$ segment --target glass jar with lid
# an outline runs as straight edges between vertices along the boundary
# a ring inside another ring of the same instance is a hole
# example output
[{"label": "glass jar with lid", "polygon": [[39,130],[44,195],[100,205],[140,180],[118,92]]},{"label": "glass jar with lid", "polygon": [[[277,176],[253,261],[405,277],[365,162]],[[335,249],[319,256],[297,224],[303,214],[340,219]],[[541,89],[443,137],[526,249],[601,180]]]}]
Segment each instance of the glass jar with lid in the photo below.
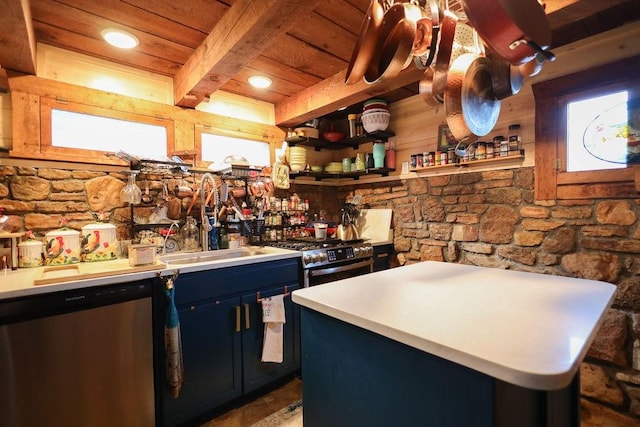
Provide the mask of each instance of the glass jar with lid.
[{"label": "glass jar with lid", "polygon": [[183,250],[187,252],[194,252],[199,250],[199,230],[196,221],[192,216],[187,216],[186,221],[181,230],[180,236],[182,241]]}]

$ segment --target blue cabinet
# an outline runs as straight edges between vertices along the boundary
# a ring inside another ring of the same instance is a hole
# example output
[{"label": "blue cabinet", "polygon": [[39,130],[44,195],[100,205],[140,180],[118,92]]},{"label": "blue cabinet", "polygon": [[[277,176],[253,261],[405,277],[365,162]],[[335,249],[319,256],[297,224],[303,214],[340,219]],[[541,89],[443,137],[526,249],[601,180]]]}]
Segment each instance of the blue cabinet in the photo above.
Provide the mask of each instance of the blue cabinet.
[{"label": "blue cabinet", "polygon": [[390,260],[392,253],[393,249],[393,245],[389,244],[387,245],[377,245],[373,246],[373,258],[374,264],[373,268],[375,272],[388,269],[390,268]]},{"label": "blue cabinet", "polygon": [[[161,389],[161,409],[164,426],[180,425],[214,410],[221,405],[270,383],[300,368],[300,357],[299,307],[293,304],[290,297],[285,297],[284,356],[283,363],[262,363],[261,358],[264,327],[258,298],[267,297],[296,289],[299,285],[299,259],[267,262],[179,275],[175,283],[175,299],[180,318],[184,371],[184,383],[177,398],[173,398],[165,385]],[[157,365],[164,371],[164,363],[161,359]],[[164,382],[164,372],[159,377]]]}]

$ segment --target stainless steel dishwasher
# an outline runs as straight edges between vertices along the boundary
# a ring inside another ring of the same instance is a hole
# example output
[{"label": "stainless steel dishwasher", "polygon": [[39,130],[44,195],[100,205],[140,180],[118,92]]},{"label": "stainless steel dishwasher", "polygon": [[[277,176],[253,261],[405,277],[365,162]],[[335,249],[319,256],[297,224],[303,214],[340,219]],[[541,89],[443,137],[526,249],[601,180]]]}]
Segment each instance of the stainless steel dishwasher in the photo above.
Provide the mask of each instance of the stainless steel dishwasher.
[{"label": "stainless steel dishwasher", "polygon": [[0,421],[0,425],[21,427],[40,426],[149,426],[155,425],[151,281],[96,287],[0,301]]}]

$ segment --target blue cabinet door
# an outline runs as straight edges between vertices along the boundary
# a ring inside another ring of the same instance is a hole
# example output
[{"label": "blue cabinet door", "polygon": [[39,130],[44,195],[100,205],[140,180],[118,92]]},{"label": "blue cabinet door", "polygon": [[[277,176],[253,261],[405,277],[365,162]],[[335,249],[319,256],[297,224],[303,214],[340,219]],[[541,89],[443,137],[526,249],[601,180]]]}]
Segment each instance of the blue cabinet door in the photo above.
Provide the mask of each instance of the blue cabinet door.
[{"label": "blue cabinet door", "polygon": [[[242,344],[243,352],[242,362],[244,378],[243,382],[244,392],[250,392],[300,368],[299,349],[299,342],[300,336],[299,325],[300,307],[292,303],[290,294],[284,298],[285,314],[286,322],[283,329],[283,363],[261,362],[264,337],[264,324],[262,320],[261,304],[257,300],[256,292],[242,296],[243,313],[249,316],[243,322]],[[268,297],[284,293],[284,286],[274,287],[260,290],[260,297]],[[289,292],[298,288],[298,284],[294,283],[286,287]]]},{"label": "blue cabinet door", "polygon": [[191,419],[221,404],[240,396],[242,392],[241,351],[241,334],[238,330],[238,315],[240,311],[240,297],[233,297],[226,299],[217,299],[180,308],[179,313],[181,327],[184,370],[184,383],[176,400],[165,389],[164,410],[166,425],[175,425]]}]

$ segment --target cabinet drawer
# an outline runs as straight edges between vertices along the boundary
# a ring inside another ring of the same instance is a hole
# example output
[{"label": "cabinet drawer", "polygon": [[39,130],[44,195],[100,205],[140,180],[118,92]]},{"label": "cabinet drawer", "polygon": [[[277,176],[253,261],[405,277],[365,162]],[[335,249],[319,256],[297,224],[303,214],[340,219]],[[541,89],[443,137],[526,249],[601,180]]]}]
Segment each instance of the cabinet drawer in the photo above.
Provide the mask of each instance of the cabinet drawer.
[{"label": "cabinet drawer", "polygon": [[240,266],[183,274],[178,277],[175,284],[175,300],[177,306],[227,295],[237,294],[261,288],[287,283],[298,283],[300,275],[299,259],[292,259],[251,264]]}]

